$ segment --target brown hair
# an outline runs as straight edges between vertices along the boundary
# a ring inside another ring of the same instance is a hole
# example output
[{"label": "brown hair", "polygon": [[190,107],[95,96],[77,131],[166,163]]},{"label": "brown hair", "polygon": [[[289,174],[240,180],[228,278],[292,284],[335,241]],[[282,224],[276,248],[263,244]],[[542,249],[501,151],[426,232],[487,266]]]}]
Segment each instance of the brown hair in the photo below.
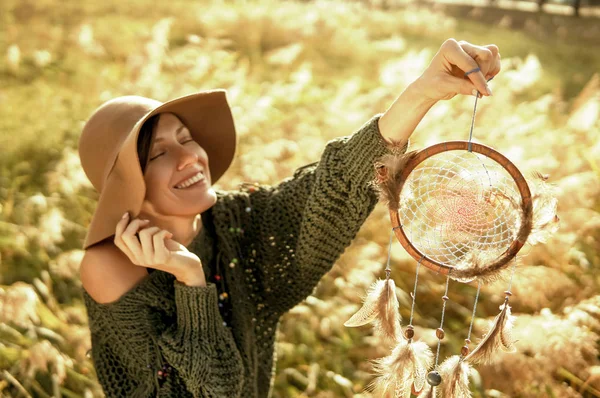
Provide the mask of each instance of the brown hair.
[{"label": "brown hair", "polygon": [[149,118],[142,126],[139,133],[137,143],[137,149],[141,170],[142,168],[142,174],[144,174],[149,158],[149,154],[151,147],[152,138],[155,132],[156,126],[157,126],[160,114],[158,114]]}]

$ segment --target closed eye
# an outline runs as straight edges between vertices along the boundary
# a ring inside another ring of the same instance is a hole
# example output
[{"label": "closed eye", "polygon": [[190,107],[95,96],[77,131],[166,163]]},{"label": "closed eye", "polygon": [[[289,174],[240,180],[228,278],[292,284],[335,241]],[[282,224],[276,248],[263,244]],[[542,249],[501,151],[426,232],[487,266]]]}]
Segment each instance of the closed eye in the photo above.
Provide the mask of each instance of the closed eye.
[{"label": "closed eye", "polygon": [[[162,152],[149,159],[151,161],[165,154],[167,152]],[[188,140],[184,141],[181,143],[182,145],[190,142],[194,142],[193,138]]]}]

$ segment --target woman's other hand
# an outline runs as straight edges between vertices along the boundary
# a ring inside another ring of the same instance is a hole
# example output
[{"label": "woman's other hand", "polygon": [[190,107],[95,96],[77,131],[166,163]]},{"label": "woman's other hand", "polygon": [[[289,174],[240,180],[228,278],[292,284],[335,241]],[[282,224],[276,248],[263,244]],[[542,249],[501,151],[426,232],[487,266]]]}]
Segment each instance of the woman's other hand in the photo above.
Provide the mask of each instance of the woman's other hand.
[{"label": "woman's other hand", "polygon": [[205,277],[200,259],[193,253],[189,252],[185,246],[171,239],[173,235],[169,231],[153,226],[149,226],[149,221],[137,219],[130,220],[127,212],[117,224],[115,234],[114,243],[130,260],[134,265],[158,269],[173,274],[181,282],[191,286],[206,286]]},{"label": "woman's other hand", "polygon": [[[471,95],[478,95],[477,90],[482,95],[488,96],[492,94],[486,82],[499,73],[501,68],[499,48],[493,44],[482,46],[475,45],[465,41],[457,41],[451,38],[444,42],[425,71],[414,83],[420,92],[429,99],[434,101],[451,99],[458,94]],[[480,67],[480,71],[476,71],[464,76],[468,72]]]}]

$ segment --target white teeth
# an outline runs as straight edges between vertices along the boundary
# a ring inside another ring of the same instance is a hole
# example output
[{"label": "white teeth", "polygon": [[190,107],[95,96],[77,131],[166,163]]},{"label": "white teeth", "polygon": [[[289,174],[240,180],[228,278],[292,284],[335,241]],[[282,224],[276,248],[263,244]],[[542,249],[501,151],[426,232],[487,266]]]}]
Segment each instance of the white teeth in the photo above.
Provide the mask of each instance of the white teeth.
[{"label": "white teeth", "polygon": [[192,185],[197,182],[202,180],[205,178],[202,172],[199,172],[199,173],[183,182],[175,187],[175,188],[180,189],[186,188]]}]

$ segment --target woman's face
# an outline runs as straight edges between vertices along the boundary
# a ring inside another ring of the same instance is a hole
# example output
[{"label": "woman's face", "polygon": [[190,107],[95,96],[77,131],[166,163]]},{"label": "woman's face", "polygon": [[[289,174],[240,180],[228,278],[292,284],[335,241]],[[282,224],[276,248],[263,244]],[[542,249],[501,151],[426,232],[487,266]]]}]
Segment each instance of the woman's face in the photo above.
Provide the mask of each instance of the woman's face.
[{"label": "woman's face", "polygon": [[[174,114],[166,113],[160,115],[154,133],[154,139],[149,152],[148,161],[144,176],[146,187],[146,195],[142,211],[154,214],[173,216],[193,216],[203,212],[214,205],[216,201],[216,194],[211,186],[211,178],[209,168],[209,160],[206,152],[192,137],[188,129]],[[199,180],[190,185],[189,177],[194,177]],[[151,206],[152,210],[148,209],[144,206]]]}]

